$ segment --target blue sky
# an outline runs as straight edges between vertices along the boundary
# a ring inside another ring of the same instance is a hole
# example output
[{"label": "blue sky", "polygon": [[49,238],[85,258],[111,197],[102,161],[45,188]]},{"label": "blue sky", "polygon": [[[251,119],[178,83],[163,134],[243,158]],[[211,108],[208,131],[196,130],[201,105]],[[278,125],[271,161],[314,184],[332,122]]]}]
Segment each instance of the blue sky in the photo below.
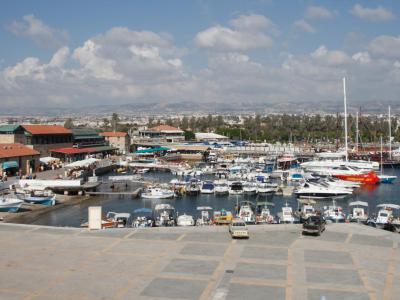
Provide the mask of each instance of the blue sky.
[{"label": "blue sky", "polygon": [[[400,1],[311,1],[299,0],[199,1],[4,1],[0,3],[0,88],[0,98],[6,107],[18,106],[22,102],[34,105],[39,102],[48,106],[82,105],[83,101],[90,105],[106,103],[127,103],[149,101],[197,101],[214,102],[245,101],[267,103],[306,101],[311,98],[328,102],[340,95],[338,87],[341,76],[349,76],[350,90],[358,101],[397,101],[399,93],[400,67],[400,26]],[[93,86],[100,86],[105,90],[100,93]]]}]

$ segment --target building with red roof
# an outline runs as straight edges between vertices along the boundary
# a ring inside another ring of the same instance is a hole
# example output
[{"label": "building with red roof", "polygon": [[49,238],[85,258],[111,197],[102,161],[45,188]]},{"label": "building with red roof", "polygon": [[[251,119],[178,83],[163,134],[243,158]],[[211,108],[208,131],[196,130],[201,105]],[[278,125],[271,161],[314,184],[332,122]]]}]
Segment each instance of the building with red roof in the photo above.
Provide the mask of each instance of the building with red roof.
[{"label": "building with red roof", "polygon": [[159,142],[180,142],[184,141],[185,137],[184,136],[184,131],[178,128],[168,125],[166,125],[162,124],[164,125],[159,125],[154,127],[143,130],[140,130],[139,133],[140,138],[148,139],[152,141]]},{"label": "building with red roof", "polygon": [[13,175],[17,174],[20,169],[23,175],[24,174],[35,172],[39,162],[40,153],[32,148],[19,143],[4,143],[0,145],[0,173],[2,176],[5,172],[9,175]]},{"label": "building with red roof", "polygon": [[125,132],[120,132],[115,131],[111,132],[104,132],[100,133],[105,139],[109,146],[117,148],[120,153],[124,154],[129,152],[130,148],[130,138],[129,134]]}]

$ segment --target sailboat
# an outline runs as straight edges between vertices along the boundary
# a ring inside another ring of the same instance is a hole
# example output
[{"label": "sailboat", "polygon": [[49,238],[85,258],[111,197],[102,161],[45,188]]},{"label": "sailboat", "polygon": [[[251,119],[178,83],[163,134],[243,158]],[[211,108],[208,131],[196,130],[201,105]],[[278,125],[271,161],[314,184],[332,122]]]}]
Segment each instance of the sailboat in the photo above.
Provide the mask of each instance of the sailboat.
[{"label": "sailboat", "polygon": [[[380,180],[380,183],[392,183],[396,180],[397,176],[391,175],[384,175],[383,166],[383,147],[382,136],[381,136],[380,140],[381,146],[380,153],[381,163],[380,161],[381,167],[381,171],[379,175],[378,176]],[[391,138],[389,135],[389,139]],[[390,108],[389,111],[390,112]],[[388,114],[390,115],[390,113]]]}]

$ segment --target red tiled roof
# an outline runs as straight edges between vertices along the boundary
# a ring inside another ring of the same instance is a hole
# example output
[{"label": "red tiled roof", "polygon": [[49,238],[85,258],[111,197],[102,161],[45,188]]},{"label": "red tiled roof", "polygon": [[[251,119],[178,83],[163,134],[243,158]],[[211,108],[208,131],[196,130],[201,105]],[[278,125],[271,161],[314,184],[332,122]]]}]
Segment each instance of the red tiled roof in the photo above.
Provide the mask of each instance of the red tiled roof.
[{"label": "red tiled roof", "polygon": [[40,153],[37,151],[22,144],[17,143],[14,143],[10,144],[0,144],[0,158],[16,157],[25,156],[39,155]]},{"label": "red tiled roof", "polygon": [[123,137],[127,136],[127,133],[125,132],[103,132],[99,134],[105,137]]},{"label": "red tiled roof", "polygon": [[149,131],[161,131],[159,132],[164,131],[181,131],[180,129],[172,126],[166,125],[160,125],[155,127],[149,128]]},{"label": "red tiled roof", "polygon": [[72,132],[68,129],[64,128],[63,126],[57,125],[22,125],[25,129],[27,131],[33,135],[41,135],[60,134],[72,134]]}]

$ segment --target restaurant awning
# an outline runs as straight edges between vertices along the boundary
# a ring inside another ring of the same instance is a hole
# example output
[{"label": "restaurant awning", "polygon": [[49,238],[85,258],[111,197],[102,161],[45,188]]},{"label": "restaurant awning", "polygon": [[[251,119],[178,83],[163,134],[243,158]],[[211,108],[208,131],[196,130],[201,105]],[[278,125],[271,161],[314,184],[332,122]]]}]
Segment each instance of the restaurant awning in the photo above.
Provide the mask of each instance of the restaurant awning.
[{"label": "restaurant awning", "polygon": [[2,167],[5,171],[5,169],[18,168],[19,166],[18,162],[14,161],[6,161],[8,162],[3,162]]},{"label": "restaurant awning", "polygon": [[159,147],[155,148],[145,149],[138,150],[135,152],[134,153],[136,154],[151,153],[163,151],[167,151],[171,149],[170,148],[164,147]]}]

